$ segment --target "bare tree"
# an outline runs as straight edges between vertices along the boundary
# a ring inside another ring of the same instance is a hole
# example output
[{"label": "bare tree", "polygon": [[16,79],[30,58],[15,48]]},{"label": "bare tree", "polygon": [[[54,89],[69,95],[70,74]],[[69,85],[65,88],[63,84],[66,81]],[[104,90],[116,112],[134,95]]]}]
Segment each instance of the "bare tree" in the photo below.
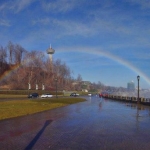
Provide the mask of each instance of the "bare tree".
[{"label": "bare tree", "polygon": [[30,83],[35,85],[37,82],[37,84],[41,84],[42,86],[43,78],[43,70],[44,62],[43,64],[44,54],[42,52],[34,51],[26,53],[23,61],[24,63],[23,62],[24,66],[23,64],[25,70],[26,70],[28,78],[27,84],[28,83]]},{"label": "bare tree", "polygon": [[10,40],[7,47],[8,48],[9,58],[9,63],[10,65],[13,64],[13,58],[14,46],[12,42]]},{"label": "bare tree", "polygon": [[1,45],[0,50],[0,73],[1,73],[5,70],[6,62],[6,58],[7,56],[5,48],[4,49]]},{"label": "bare tree", "polygon": [[[34,86],[37,82],[42,88],[42,84],[45,83],[47,87],[51,88],[55,88],[55,84],[54,79],[56,76],[58,80],[59,89],[61,90],[66,89],[71,89],[72,87],[73,78],[71,76],[71,72],[69,67],[63,62],[59,59],[53,62],[54,69],[53,72],[50,68],[50,64],[49,61],[47,57],[45,57],[44,53],[36,50],[30,52],[26,51],[23,47],[17,44],[16,45],[11,42],[9,42],[7,46],[7,53],[6,50],[1,45],[0,50],[0,66],[2,66],[4,62],[9,66],[6,71],[12,70],[10,76],[7,76],[6,81],[5,83],[9,85],[14,89],[27,89],[28,87],[28,83],[30,83]],[[78,78],[78,80],[82,80],[82,78]]]},{"label": "bare tree", "polygon": [[83,81],[82,80],[82,76],[79,74],[78,73],[77,80],[79,82]]},{"label": "bare tree", "polygon": [[58,59],[54,62],[53,66],[54,64],[54,71],[55,75],[58,79],[59,84],[59,88],[62,90],[67,88],[66,87],[68,88],[68,86],[71,76],[71,72],[69,67],[67,67],[67,66],[63,61],[62,63],[60,59]]},{"label": "bare tree", "polygon": [[14,55],[15,59],[14,57],[15,61],[15,64],[20,64],[22,60],[23,54],[23,53],[27,51],[21,46],[17,44],[16,46],[15,44]]}]

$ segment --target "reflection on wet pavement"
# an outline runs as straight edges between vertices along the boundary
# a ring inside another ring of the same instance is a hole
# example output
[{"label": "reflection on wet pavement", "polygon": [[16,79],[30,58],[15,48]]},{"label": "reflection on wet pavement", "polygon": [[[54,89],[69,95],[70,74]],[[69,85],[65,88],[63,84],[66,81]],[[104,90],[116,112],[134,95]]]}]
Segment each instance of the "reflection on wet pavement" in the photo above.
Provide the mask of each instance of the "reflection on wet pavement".
[{"label": "reflection on wet pavement", "polygon": [[52,110],[39,113],[33,115],[0,121],[0,126],[1,130],[0,135],[0,148],[5,150],[20,149],[34,149],[38,150],[45,149],[63,150],[82,149],[84,150],[89,149],[115,150],[119,149],[124,150],[128,149],[129,150],[149,150],[150,146],[150,127],[149,129],[150,121],[150,107],[142,105],[138,105],[129,103],[125,103],[112,100],[109,100],[92,96],[94,97],[86,97],[87,101]]}]

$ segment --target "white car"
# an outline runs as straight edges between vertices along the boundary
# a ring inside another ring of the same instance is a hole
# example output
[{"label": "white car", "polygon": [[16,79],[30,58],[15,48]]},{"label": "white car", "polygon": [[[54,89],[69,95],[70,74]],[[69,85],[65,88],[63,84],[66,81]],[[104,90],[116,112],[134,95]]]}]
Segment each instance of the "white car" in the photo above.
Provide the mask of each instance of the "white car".
[{"label": "white car", "polygon": [[90,94],[89,92],[88,96],[92,96],[91,92]]},{"label": "white car", "polygon": [[41,98],[49,98],[54,96],[50,94],[49,94],[43,94],[42,93]]}]

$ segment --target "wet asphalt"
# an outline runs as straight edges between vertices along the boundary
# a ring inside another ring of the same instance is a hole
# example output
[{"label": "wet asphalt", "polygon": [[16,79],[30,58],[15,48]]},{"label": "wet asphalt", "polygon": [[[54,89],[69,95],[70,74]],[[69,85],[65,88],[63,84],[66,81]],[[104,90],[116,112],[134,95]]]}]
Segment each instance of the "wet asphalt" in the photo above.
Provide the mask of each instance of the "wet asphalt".
[{"label": "wet asphalt", "polygon": [[115,150],[150,150],[150,107],[141,105],[137,106],[136,104],[121,102],[105,99],[94,96],[92,97],[86,97],[87,101],[47,111],[31,115],[0,121],[0,149],[3,150],[50,150]]}]

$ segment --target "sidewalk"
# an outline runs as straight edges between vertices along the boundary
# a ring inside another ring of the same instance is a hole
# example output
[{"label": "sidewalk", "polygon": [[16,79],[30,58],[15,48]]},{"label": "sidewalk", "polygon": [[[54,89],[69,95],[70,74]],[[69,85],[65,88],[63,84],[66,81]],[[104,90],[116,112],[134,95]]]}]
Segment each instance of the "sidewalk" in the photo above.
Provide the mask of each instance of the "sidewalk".
[{"label": "sidewalk", "polygon": [[150,116],[146,115],[149,113],[147,110],[144,112],[142,111],[138,112],[144,116],[136,117],[136,109],[131,108],[122,103],[106,100],[94,97],[90,98],[88,97],[86,102],[83,102],[52,110],[39,113],[33,115],[0,121],[0,150],[26,150],[30,149],[37,150],[44,150],[48,149],[55,150],[95,150],[115,150],[119,149],[124,150],[128,149],[129,150],[149,150],[150,146],[150,131],[149,127],[150,121]]}]

